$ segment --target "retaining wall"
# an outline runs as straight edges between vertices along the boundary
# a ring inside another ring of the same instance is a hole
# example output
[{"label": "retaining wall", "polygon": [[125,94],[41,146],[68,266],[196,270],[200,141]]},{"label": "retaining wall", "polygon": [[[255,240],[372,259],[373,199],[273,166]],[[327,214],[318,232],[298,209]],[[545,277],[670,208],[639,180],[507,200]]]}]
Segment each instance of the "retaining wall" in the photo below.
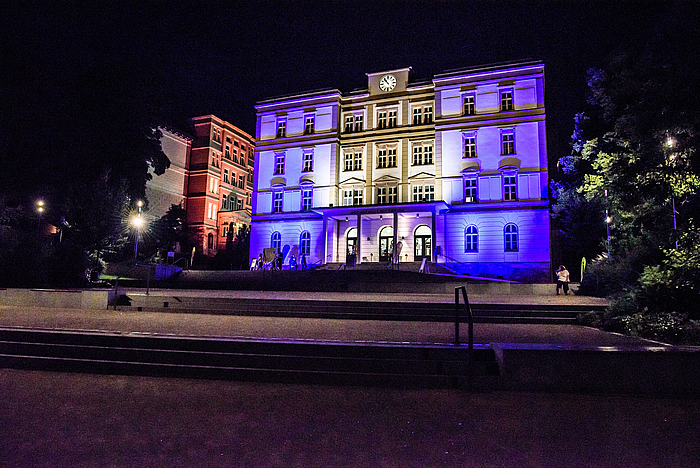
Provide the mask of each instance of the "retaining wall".
[{"label": "retaining wall", "polygon": [[5,306],[36,307],[58,308],[81,309],[107,309],[108,305],[114,296],[114,289],[76,290],[38,289],[0,289],[0,305]]}]

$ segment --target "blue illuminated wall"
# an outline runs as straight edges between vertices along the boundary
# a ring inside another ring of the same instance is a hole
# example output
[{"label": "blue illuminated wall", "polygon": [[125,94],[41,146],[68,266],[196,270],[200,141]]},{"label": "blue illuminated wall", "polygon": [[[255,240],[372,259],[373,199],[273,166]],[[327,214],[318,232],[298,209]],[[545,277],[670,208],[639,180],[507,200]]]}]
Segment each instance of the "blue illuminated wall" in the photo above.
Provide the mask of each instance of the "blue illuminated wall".
[{"label": "blue illuminated wall", "polygon": [[[368,89],[345,94],[335,90],[300,94],[257,103],[257,146],[251,231],[251,256],[272,245],[274,236],[280,238],[280,247],[298,253],[303,232],[311,238],[307,263],[344,263],[349,232],[361,233],[356,242],[360,262],[379,262],[382,232],[395,231],[390,242],[403,242],[402,261],[420,261],[419,253],[459,273],[539,282],[550,278],[550,261],[545,114],[543,86],[544,66],[540,61],[501,66],[486,66],[435,75],[430,82],[410,83],[410,68],[368,74]],[[425,229],[429,234],[429,250],[417,248],[425,242]]]}]

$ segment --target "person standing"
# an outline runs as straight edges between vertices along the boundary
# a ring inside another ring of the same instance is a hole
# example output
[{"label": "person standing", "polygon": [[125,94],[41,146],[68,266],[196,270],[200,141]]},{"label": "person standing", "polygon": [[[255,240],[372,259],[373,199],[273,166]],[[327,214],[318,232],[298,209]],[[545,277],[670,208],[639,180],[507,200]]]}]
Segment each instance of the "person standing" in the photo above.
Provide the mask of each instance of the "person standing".
[{"label": "person standing", "polygon": [[562,288],[564,292],[567,296],[569,293],[569,286],[570,276],[568,271],[564,265],[560,265],[557,271],[556,270],[557,280],[556,293],[558,296]]}]

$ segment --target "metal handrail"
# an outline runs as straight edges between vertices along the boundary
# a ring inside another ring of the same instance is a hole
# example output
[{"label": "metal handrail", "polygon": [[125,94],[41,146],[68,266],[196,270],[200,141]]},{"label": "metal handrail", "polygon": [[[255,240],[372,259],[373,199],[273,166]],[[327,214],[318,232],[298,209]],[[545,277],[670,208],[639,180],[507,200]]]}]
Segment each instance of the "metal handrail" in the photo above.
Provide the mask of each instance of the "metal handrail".
[{"label": "metal handrail", "polygon": [[185,264],[184,269],[188,270],[188,262],[187,258],[183,257],[174,262],[173,265],[175,266],[182,260],[184,260]]},{"label": "metal handrail", "polygon": [[454,343],[456,347],[460,345],[459,325],[460,321],[459,293],[461,289],[464,304],[464,309],[468,323],[468,349],[473,350],[473,314],[469,302],[465,285],[459,287],[455,287],[455,338]]}]

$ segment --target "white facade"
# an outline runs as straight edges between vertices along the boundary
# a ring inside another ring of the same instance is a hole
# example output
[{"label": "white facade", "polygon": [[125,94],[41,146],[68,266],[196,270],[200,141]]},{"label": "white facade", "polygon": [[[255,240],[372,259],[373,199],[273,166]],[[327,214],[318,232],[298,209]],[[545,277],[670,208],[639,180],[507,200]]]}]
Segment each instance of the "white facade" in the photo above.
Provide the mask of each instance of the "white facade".
[{"label": "white facade", "polygon": [[257,146],[251,230],[251,256],[273,245],[285,254],[285,265],[293,255],[305,254],[308,263],[346,262],[346,253],[356,250],[358,263],[388,261],[395,245],[402,244],[401,261],[418,261],[424,258],[468,274],[526,280],[547,279],[550,271],[550,255],[544,91],[544,66],[540,61],[499,66],[490,66],[438,74],[429,82],[409,83],[410,68],[368,74],[368,90],[342,94],[336,90],[303,94],[264,101],[257,105]]}]

